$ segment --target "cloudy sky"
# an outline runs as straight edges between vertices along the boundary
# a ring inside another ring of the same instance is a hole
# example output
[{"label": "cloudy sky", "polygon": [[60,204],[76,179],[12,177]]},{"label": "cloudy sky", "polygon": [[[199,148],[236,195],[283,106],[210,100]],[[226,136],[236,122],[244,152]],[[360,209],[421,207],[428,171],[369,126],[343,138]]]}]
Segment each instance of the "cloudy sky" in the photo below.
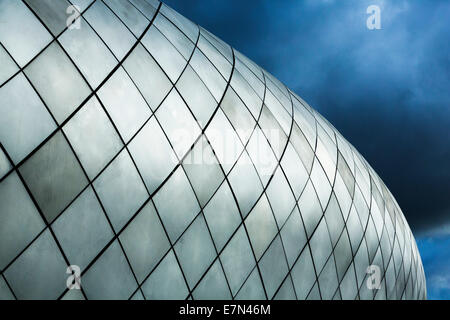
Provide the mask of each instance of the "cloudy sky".
[{"label": "cloudy sky", "polygon": [[[247,1],[237,0],[166,0],[165,2],[184,15],[207,29],[249,57],[277,77],[326,117],[362,154],[374,168],[395,196],[406,216],[416,237],[426,271],[429,299],[450,298],[450,40],[450,2],[446,0],[293,0],[286,1],[264,0]],[[381,10],[381,30],[369,30],[366,26],[367,15],[366,10],[369,5],[378,5]]]}]

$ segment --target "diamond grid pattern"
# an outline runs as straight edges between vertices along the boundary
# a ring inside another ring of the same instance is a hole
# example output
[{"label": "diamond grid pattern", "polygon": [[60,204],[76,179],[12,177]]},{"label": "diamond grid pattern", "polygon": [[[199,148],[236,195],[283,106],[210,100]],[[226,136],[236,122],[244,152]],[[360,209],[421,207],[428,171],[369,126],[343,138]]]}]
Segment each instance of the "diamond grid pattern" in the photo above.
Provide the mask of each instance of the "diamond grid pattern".
[{"label": "diamond grid pattern", "polygon": [[[5,198],[0,204],[0,298],[156,299],[160,298],[195,299],[214,297],[227,299],[426,299],[426,287],[423,268],[414,238],[395,199],[372,168],[335,128],[304,101],[267,72],[216,37],[156,0],[58,1],[58,7],[50,7],[49,1],[1,1],[0,17],[8,16],[0,30],[1,59],[14,62],[16,66],[3,70],[0,79],[0,100],[13,95],[15,104],[20,105],[32,99],[40,109],[32,112],[50,115],[52,122],[45,134],[21,127],[23,115],[2,104],[0,110],[9,120],[0,131],[0,199]],[[65,266],[82,264],[82,289],[75,294],[65,288]],[[64,27],[64,16],[56,8],[79,4],[81,31]],[[382,273],[381,289],[368,291],[366,269],[371,263],[380,266]],[[212,128],[231,128],[240,147],[234,148],[212,133]],[[75,219],[73,225],[83,231],[83,239],[75,242],[76,230],[64,231],[67,219]],[[21,278],[20,273],[27,270],[36,264],[43,277]],[[77,256],[81,244],[95,241],[96,247]],[[63,276],[50,277],[45,260],[56,261],[51,267]],[[48,54],[59,55],[48,76]],[[59,85],[54,84],[55,77],[61,77],[70,69],[71,76]],[[13,84],[19,81],[30,90],[21,95]],[[21,30],[35,26],[33,42]],[[15,235],[3,228],[18,228],[17,223],[27,225]],[[198,155],[208,158],[199,164],[188,162]],[[66,179],[78,181],[76,186],[64,187]],[[73,86],[84,89],[78,97],[72,93]],[[251,173],[253,183],[240,173]],[[51,285],[43,289],[43,281],[48,278]],[[20,192],[20,197],[10,198],[11,192]],[[20,35],[14,45],[11,40],[16,33]],[[42,178],[41,170],[46,170],[48,178]],[[19,138],[20,157],[16,155]],[[89,51],[80,51],[80,44]]]}]

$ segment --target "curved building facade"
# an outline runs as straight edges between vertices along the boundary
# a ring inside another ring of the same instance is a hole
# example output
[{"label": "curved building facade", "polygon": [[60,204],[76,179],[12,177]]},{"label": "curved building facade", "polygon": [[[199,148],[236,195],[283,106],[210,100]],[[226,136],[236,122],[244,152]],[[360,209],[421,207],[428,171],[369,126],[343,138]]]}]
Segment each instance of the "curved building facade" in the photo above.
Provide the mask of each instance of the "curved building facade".
[{"label": "curved building facade", "polygon": [[368,163],[335,128],[298,96],[263,69],[216,37],[156,0],[0,0],[0,299],[426,299],[426,286],[423,268],[413,235],[395,199]]}]

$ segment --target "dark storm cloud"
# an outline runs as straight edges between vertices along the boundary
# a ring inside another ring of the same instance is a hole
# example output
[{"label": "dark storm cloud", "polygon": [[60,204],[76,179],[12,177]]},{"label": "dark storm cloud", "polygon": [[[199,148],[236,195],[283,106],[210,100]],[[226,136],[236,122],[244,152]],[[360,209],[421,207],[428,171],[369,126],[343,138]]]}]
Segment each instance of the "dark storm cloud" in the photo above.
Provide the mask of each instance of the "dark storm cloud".
[{"label": "dark storm cloud", "polygon": [[[271,72],[318,110],[360,151],[388,186],[400,204],[413,230],[417,234],[450,222],[450,81],[449,33],[450,2],[441,0],[419,1],[394,0],[390,1],[335,0],[281,1],[193,0],[187,1],[168,0],[167,3],[183,14],[212,32]],[[381,30],[367,30],[366,25],[366,8],[373,3],[381,7]]]}]

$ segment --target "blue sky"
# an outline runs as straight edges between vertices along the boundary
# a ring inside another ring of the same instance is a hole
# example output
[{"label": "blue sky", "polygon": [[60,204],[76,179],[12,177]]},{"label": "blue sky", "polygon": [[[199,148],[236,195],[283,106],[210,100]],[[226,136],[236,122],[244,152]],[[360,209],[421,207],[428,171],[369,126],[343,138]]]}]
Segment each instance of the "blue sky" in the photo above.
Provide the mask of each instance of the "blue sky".
[{"label": "blue sky", "polygon": [[[167,4],[221,38],[273,74],[320,112],[356,147],[374,168],[393,193],[403,210],[417,239],[427,278],[429,299],[450,299],[450,58],[450,2],[446,0],[326,0],[285,1],[265,0],[246,1],[238,0],[166,0]],[[368,16],[366,10],[369,5],[378,5],[381,10],[381,30],[367,30],[366,23]]]},{"label": "blue sky", "polygon": [[428,237],[420,237],[417,242],[426,274],[427,282],[428,299],[450,299],[450,235],[433,235]]}]

